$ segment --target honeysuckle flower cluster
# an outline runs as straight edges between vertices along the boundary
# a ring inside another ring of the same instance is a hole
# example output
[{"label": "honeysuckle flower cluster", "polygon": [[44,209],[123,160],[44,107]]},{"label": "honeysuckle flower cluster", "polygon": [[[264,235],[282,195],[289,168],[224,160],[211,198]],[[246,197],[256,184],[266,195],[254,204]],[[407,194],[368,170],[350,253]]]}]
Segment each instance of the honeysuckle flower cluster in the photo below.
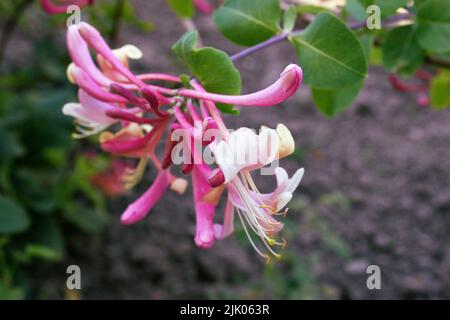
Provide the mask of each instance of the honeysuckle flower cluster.
[{"label": "honeysuckle flower cluster", "polygon": [[[195,244],[201,248],[210,248],[217,239],[223,239],[233,232],[235,214],[239,218],[254,248],[262,257],[279,256],[280,248],[284,247],[285,241],[277,236],[283,225],[279,218],[287,213],[286,207],[303,176],[303,169],[299,169],[289,178],[287,171],[280,167],[274,169],[278,187],[271,193],[260,193],[252,177],[255,171],[272,164],[292,153],[296,146],[288,128],[281,124],[273,128],[263,126],[258,133],[245,127],[229,132],[215,103],[260,107],[272,106],[283,102],[296,92],[302,81],[302,69],[293,64],[287,66],[277,81],[265,89],[251,94],[235,96],[208,93],[196,79],[191,79],[189,88],[184,87],[179,76],[157,73],[133,74],[129,68],[129,60],[142,58],[141,50],[131,44],[112,51],[96,29],[83,22],[69,27],[67,34],[67,45],[72,61],[67,70],[68,79],[79,87],[77,103],[67,103],[63,108],[64,113],[75,118],[76,127],[75,138],[82,138],[99,133],[100,147],[111,155],[137,159],[137,164],[133,169],[127,168],[121,179],[127,189],[132,188],[140,181],[147,167],[151,165],[157,172],[156,177],[151,186],[135,201],[128,206],[121,217],[121,222],[126,225],[132,224],[144,219],[169,188],[182,195],[188,186],[187,180],[171,172],[176,163],[180,165],[182,174],[191,176],[196,219]],[[223,223],[215,223],[214,218],[218,204],[225,193],[226,202]],[[89,52],[91,48],[96,54],[96,63]],[[159,144],[164,146],[162,153],[156,151]],[[183,161],[177,161],[181,152]]]},{"label": "honeysuckle flower cluster", "polygon": [[75,5],[81,8],[93,4],[94,0],[40,0],[40,4],[43,10],[47,13],[52,15],[65,13],[67,12],[67,8],[72,5]]}]

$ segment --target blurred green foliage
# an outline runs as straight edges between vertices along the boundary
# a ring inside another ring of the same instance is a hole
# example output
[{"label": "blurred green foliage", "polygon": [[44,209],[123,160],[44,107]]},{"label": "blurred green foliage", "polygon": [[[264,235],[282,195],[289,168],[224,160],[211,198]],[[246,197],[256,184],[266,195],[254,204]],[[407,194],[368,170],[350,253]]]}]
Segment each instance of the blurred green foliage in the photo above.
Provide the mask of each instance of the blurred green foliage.
[{"label": "blurred green foliage", "polygon": [[2,85],[21,89],[11,90],[2,90],[0,105],[0,138],[2,142],[0,149],[0,275],[2,286],[0,290],[0,298],[12,298],[23,297],[26,293],[26,282],[19,281],[22,266],[26,266],[37,259],[57,261],[63,258],[65,251],[65,228],[74,226],[86,233],[100,231],[106,219],[104,200],[99,191],[92,186],[89,179],[103,165],[101,159],[93,161],[82,154],[74,151],[82,147],[70,139],[72,128],[71,121],[59,111],[66,100],[74,94],[73,89],[54,83],[55,89],[42,90],[35,87],[31,81],[28,85],[22,80],[24,74],[31,74],[37,79],[45,76],[45,65],[33,64],[28,68],[23,68],[2,78]]},{"label": "blurred green foliage", "polygon": [[[65,71],[70,61],[62,37],[65,31],[65,15],[48,16],[41,10],[37,1],[30,7],[24,7],[18,13],[19,3],[13,0],[0,1],[0,17],[6,21],[14,20],[12,28],[3,26],[3,32],[12,32],[16,27],[36,36],[25,38],[33,52],[26,57],[7,56],[0,63],[0,160],[0,299],[17,299],[27,297],[29,293],[29,283],[26,270],[36,261],[57,262],[64,258],[72,234],[92,234],[101,231],[107,220],[106,205],[102,193],[91,182],[91,177],[95,174],[106,170],[110,165],[108,157],[92,154],[89,142],[72,140],[71,135],[73,128],[72,120],[62,114],[61,109],[66,102],[76,100],[76,88],[67,81]],[[95,6],[83,8],[82,19],[91,21],[114,43],[119,33],[121,24],[125,23],[145,33],[153,29],[152,23],[138,18],[132,4],[128,1],[119,0],[115,1],[97,0]],[[26,13],[28,9],[45,18],[35,21],[33,16]],[[7,35],[7,46],[14,46],[16,41]],[[33,32],[37,26],[39,33]]]}]

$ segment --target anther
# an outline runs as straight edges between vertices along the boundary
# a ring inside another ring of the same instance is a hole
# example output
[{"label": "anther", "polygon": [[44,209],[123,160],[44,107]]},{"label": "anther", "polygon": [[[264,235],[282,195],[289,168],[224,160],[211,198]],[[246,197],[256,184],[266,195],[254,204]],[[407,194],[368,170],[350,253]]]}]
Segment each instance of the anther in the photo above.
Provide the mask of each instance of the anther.
[{"label": "anther", "polygon": [[208,182],[210,185],[210,186],[214,188],[220,186],[225,183],[225,178],[223,173],[221,169],[219,168],[215,168],[217,169],[214,169],[211,175],[208,180]]}]

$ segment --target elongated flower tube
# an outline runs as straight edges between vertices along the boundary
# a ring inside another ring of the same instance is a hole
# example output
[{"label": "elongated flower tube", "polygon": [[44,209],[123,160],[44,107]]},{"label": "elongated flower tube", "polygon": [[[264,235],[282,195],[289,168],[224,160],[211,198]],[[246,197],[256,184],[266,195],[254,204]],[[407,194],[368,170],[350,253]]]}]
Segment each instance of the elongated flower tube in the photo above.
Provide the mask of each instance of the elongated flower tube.
[{"label": "elongated flower tube", "polygon": [[121,96],[111,93],[105,90],[101,87],[94,81],[89,76],[84,70],[76,66],[73,66],[70,71],[70,75],[74,80],[77,85],[92,96],[99,100],[107,102],[125,103],[128,101]]},{"label": "elongated flower tube", "polygon": [[202,199],[207,193],[211,191],[211,188],[197,167],[198,166],[194,166],[192,172],[192,179],[196,217],[196,233],[194,241],[199,248],[210,248],[214,243],[215,239],[213,219],[214,217],[215,205],[206,202]]},{"label": "elongated flower tube", "polygon": [[179,95],[194,98],[207,100],[217,102],[242,106],[272,106],[280,103],[286,100],[296,92],[302,81],[302,69],[298,66],[294,64],[289,64],[281,74],[279,79],[273,84],[265,89],[252,94],[236,96],[232,96],[216,94],[187,89],[183,89],[179,90]]},{"label": "elongated flower tube", "polygon": [[[109,87],[112,81],[101,72],[95,64],[90,54],[88,46],[85,41],[80,34],[78,25],[71,25],[68,29],[66,37],[67,47],[72,60],[74,64],[80,68],[99,85]],[[69,70],[71,68],[69,65]]]},{"label": "elongated flower tube", "polygon": [[40,4],[43,10],[47,13],[52,15],[57,14],[65,13],[67,12],[67,8],[71,5],[75,5],[79,7],[82,7],[93,4],[94,0],[65,0],[61,1],[55,0],[40,0]]},{"label": "elongated flower tube", "polygon": [[202,12],[206,14],[210,14],[212,13],[214,9],[212,5],[207,1],[209,0],[194,0],[194,3],[197,8]]},{"label": "elongated flower tube", "polygon": [[102,56],[107,62],[131,82],[135,84],[140,87],[145,87],[146,84],[129,71],[114,54],[103,38],[97,30],[93,27],[85,22],[80,22],[77,26],[80,33],[84,40]]},{"label": "elongated flower tube", "polygon": [[165,170],[160,172],[150,188],[138,199],[127,207],[127,208],[121,217],[121,224],[132,224],[137,222],[143,219],[160,199],[166,191],[170,183],[170,176],[169,171]]}]

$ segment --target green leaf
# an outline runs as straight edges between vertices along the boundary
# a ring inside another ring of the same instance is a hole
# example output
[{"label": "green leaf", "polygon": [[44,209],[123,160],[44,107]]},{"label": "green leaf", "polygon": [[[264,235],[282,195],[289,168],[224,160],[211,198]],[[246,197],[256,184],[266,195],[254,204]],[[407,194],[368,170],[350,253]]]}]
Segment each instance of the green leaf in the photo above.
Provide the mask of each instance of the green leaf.
[{"label": "green leaf", "polygon": [[30,220],[28,215],[21,206],[11,199],[4,196],[0,195],[0,233],[6,234],[10,234],[19,233],[24,231],[28,228],[30,224]]},{"label": "green leaf", "polygon": [[93,209],[89,206],[85,206],[77,204],[73,206],[67,206],[64,210],[64,217],[70,222],[81,230],[87,233],[94,234],[100,232],[104,228],[107,221],[107,217],[105,215],[103,211]]},{"label": "green leaf", "polygon": [[417,35],[419,43],[424,49],[433,51],[439,53],[450,51],[450,0],[429,0],[418,7],[417,14]]},{"label": "green leaf", "polygon": [[[198,37],[195,32],[189,32],[182,37],[173,47],[174,52],[188,67],[194,77],[198,79],[207,92],[232,95],[236,95],[240,94],[241,86],[241,77],[239,71],[234,67],[233,63],[227,54],[220,50],[211,47],[197,48]],[[218,107],[224,112],[236,114],[238,111],[219,103]]]},{"label": "green leaf", "polygon": [[397,9],[406,6],[408,2],[408,0],[374,0],[374,4],[379,6],[381,10],[381,17],[386,18],[396,13]]},{"label": "green leaf", "polygon": [[382,52],[383,62],[387,70],[391,71],[391,72],[409,75],[413,74],[423,63],[425,55],[422,49],[417,42],[415,26],[409,25],[408,26],[404,26],[393,29],[388,35],[382,47]]},{"label": "green leaf", "polygon": [[365,33],[360,36],[360,41],[364,50],[365,56],[366,56],[366,60],[369,61],[372,53],[374,41],[374,34],[372,33]]},{"label": "green leaf", "polygon": [[299,14],[317,14],[321,12],[327,12],[330,11],[326,8],[321,6],[313,5],[298,5],[296,9]]},{"label": "green leaf", "polygon": [[450,105],[450,71],[444,71],[444,70],[439,73],[439,75],[432,80],[431,85],[430,93],[431,101],[431,106],[435,109],[440,110],[448,108]]},{"label": "green leaf", "polygon": [[369,5],[373,4],[373,0],[347,0],[346,3],[345,10],[356,19],[360,21],[366,20],[367,16],[366,10]]},{"label": "green leaf", "polygon": [[183,18],[189,18],[193,16],[195,11],[194,8],[193,1],[191,0],[167,0],[168,3],[172,10],[179,16]]},{"label": "green leaf", "polygon": [[289,8],[284,12],[283,17],[283,31],[286,33],[288,33],[292,31],[295,25],[296,20],[297,16],[297,9],[293,6],[289,6]]},{"label": "green leaf", "polygon": [[25,248],[25,253],[28,258],[39,258],[54,261],[61,259],[65,253],[65,244],[63,234],[60,225],[55,217],[43,216],[33,223],[33,227],[31,231],[31,237],[29,242]]},{"label": "green leaf", "polygon": [[252,46],[268,39],[277,33],[281,31],[280,27],[281,11],[278,0],[227,0],[222,7],[215,11],[213,17],[214,21],[218,28],[228,39],[237,44],[245,46]]},{"label": "green leaf", "polygon": [[21,289],[23,288],[11,286],[6,283],[6,281],[0,281],[0,300],[18,300],[23,299],[25,298],[25,294],[24,290]]},{"label": "green leaf", "polygon": [[352,30],[350,30],[341,20],[328,13],[324,12],[319,14],[313,22],[300,34],[290,38],[296,48],[304,74],[304,79],[307,84],[317,88],[331,88],[346,87],[364,80],[367,75],[367,63],[364,50],[361,43]]},{"label": "green leaf", "polygon": [[43,245],[35,244],[27,244],[25,248],[25,253],[28,257],[29,258],[38,258],[51,261],[56,261],[60,260],[62,256],[56,251],[53,249]]},{"label": "green leaf", "polygon": [[8,160],[23,155],[25,150],[17,138],[16,134],[10,131],[0,127],[0,161]]},{"label": "green leaf", "polygon": [[225,52],[209,47],[198,49],[193,53],[190,65],[193,74],[203,85],[205,89],[209,92],[225,94],[236,95],[240,93],[241,85],[241,80],[239,72],[234,66],[231,60]]},{"label": "green leaf", "polygon": [[185,65],[189,66],[191,57],[193,52],[197,45],[198,41],[198,33],[195,31],[186,32],[172,47],[172,50],[175,54]]},{"label": "green leaf", "polygon": [[317,106],[319,110],[328,116],[333,117],[342,112],[349,106],[358,95],[363,85],[363,81],[354,85],[333,90],[334,89],[325,89],[311,88],[312,92],[312,97],[314,102]]},{"label": "green leaf", "polygon": [[354,18],[360,21],[366,20],[367,16],[367,8],[371,5],[377,5],[380,9],[381,17],[386,18],[394,14],[398,8],[406,6],[408,0],[347,0],[345,8],[347,12],[351,14]]}]

